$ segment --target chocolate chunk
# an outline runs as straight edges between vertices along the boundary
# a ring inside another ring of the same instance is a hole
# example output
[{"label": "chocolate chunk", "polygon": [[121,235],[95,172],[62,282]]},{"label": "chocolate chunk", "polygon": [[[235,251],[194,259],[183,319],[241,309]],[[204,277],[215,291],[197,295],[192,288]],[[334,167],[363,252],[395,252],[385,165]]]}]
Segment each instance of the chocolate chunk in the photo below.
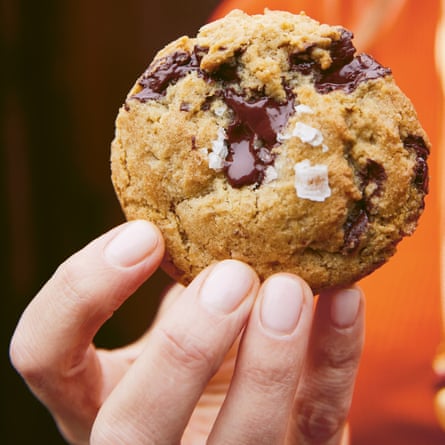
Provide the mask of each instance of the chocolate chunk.
[{"label": "chocolate chunk", "polygon": [[264,172],[267,166],[273,163],[274,157],[270,150],[277,144],[277,135],[287,123],[289,116],[294,112],[294,96],[288,92],[288,99],[282,103],[268,97],[262,97],[258,99],[248,100],[245,95],[239,94],[230,88],[223,91],[224,102],[235,112],[235,118],[229,127],[227,133],[229,148],[226,171],[227,177],[233,187],[238,187],[260,183],[264,177]]},{"label": "chocolate chunk", "polygon": [[229,154],[226,160],[227,164],[225,171],[230,184],[234,187],[240,187],[244,185],[253,184],[261,181],[263,173],[264,166],[261,161],[257,156],[254,146],[255,135],[248,126],[242,123],[238,123],[230,126],[227,133],[229,142]]},{"label": "chocolate chunk", "polygon": [[[376,196],[380,196],[382,192],[383,186],[387,178],[387,175],[383,166],[377,162],[371,159],[368,159],[364,170],[360,174],[362,182],[362,187],[365,188],[371,183],[375,183],[376,187],[368,198],[369,200]],[[366,206],[368,210],[371,204],[368,202]]]},{"label": "chocolate chunk", "polygon": [[266,146],[270,148],[274,146],[277,141],[277,135],[286,124],[294,109],[293,95],[289,94],[288,100],[282,103],[278,102],[272,98],[268,97],[264,97],[254,100],[247,100],[245,96],[237,93],[231,89],[224,90],[224,99],[227,105],[235,112],[237,120],[246,124],[248,128],[262,140]]},{"label": "chocolate chunk", "polygon": [[237,70],[237,64],[232,64],[226,63],[221,65],[214,71],[209,75],[213,80],[220,81],[229,82],[240,81]]},{"label": "chocolate chunk", "polygon": [[233,60],[222,64],[213,71],[209,75],[212,80],[231,83],[236,82],[240,83],[240,78],[238,72],[238,59],[244,50],[239,50],[235,52]]},{"label": "chocolate chunk", "polygon": [[414,178],[413,182],[418,189],[427,195],[429,188],[429,181],[427,160],[429,153],[429,149],[422,137],[414,135],[410,135],[405,139],[403,140],[403,144],[406,149],[412,151],[416,152],[416,163],[414,169]]},{"label": "chocolate chunk", "polygon": [[391,70],[382,66],[370,56],[366,54],[360,54],[350,62],[337,69],[332,70],[320,71],[315,77],[315,88],[320,94],[325,94],[335,90],[342,90],[346,93],[351,93],[357,88],[360,83],[388,75],[391,73]]},{"label": "chocolate chunk", "polygon": [[353,34],[348,30],[344,29],[341,32],[341,36],[339,40],[332,41],[330,48],[330,52],[332,63],[329,69],[333,70],[343,66],[349,63],[353,60],[356,49],[352,42]]},{"label": "chocolate chunk", "polygon": [[391,74],[391,70],[382,66],[370,56],[366,54],[360,54],[354,57],[356,50],[352,43],[353,34],[350,31],[342,30],[340,39],[332,41],[330,48],[330,54],[332,62],[328,69],[323,70],[319,64],[311,58],[311,54],[315,47],[310,46],[301,52],[290,55],[290,69],[299,72],[304,75],[313,75],[315,89],[321,94],[326,94],[336,90],[342,90],[346,93],[350,93],[356,89],[360,83]]},{"label": "chocolate chunk", "polygon": [[367,229],[369,222],[370,214],[372,210],[372,198],[381,195],[387,176],[386,172],[383,166],[377,162],[371,159],[367,159],[365,167],[359,171],[359,175],[362,191],[372,182],[376,186],[370,195],[362,199],[356,203],[354,208],[350,213],[344,226],[344,245],[342,251],[345,254],[353,253],[359,246],[363,235]]},{"label": "chocolate chunk", "polygon": [[143,89],[131,97],[143,102],[154,99],[155,100],[163,96],[168,86],[174,83],[191,72],[196,71],[201,75],[200,64],[205,49],[196,46],[194,50],[191,54],[185,51],[178,51],[166,57],[153,67],[149,67],[140,80],[139,84]]},{"label": "chocolate chunk", "polygon": [[360,244],[363,233],[366,231],[369,222],[369,218],[365,208],[366,204],[363,200],[358,202],[353,210],[348,217],[346,222],[344,226],[344,245],[342,251],[343,254],[348,254],[352,253],[357,250]]},{"label": "chocolate chunk", "polygon": [[292,71],[296,71],[304,75],[308,75],[311,74],[319,69],[317,63],[313,60],[312,60],[310,55],[312,50],[315,46],[311,45],[304,51],[296,53],[291,54],[289,58],[290,70]]}]

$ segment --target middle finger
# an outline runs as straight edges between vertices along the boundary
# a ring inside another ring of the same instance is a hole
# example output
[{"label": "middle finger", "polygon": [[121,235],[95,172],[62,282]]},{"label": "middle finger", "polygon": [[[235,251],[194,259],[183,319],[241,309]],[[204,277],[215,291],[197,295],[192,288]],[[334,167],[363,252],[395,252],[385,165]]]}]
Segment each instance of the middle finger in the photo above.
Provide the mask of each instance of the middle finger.
[{"label": "middle finger", "polygon": [[289,274],[278,274],[268,279],[263,286],[241,343],[234,375],[227,397],[210,436],[209,444],[278,444],[283,442],[300,374],[303,366],[311,324],[313,297],[309,287],[297,277]]}]

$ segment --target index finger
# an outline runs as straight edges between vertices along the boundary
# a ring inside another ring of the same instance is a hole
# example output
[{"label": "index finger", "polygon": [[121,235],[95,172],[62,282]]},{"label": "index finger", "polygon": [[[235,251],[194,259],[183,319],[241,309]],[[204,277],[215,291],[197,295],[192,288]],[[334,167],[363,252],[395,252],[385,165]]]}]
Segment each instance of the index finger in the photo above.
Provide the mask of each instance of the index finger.
[{"label": "index finger", "polygon": [[90,356],[87,352],[96,332],[113,313],[159,265],[163,254],[163,241],[159,231],[154,225],[145,221],[135,221],[121,225],[95,240],[64,262],[31,302],[21,317],[11,342],[10,353],[12,363],[38,397],[47,403],[51,398],[51,389],[59,390],[54,381],[72,376],[89,366],[85,361]]}]

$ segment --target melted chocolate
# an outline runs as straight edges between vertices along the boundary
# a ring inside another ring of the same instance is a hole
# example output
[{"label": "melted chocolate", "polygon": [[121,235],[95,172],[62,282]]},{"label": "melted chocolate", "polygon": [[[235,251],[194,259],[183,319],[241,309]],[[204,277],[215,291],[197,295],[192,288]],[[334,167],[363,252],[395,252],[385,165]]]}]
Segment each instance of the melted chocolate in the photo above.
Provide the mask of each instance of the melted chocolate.
[{"label": "melted chocolate", "polygon": [[374,183],[376,187],[369,196],[358,201],[353,209],[350,213],[344,226],[344,244],[342,252],[346,254],[352,253],[358,249],[363,235],[366,231],[369,223],[370,213],[372,209],[372,198],[381,195],[387,175],[383,166],[372,159],[368,159],[364,168],[359,173],[359,177],[363,191],[369,184]]},{"label": "melted chocolate", "polygon": [[416,187],[424,193],[427,194],[429,189],[429,181],[427,160],[429,153],[429,149],[426,144],[422,137],[413,135],[409,135],[403,142],[404,147],[409,150],[416,152],[416,163],[414,169],[414,183]]},{"label": "melted chocolate", "polygon": [[[377,162],[368,158],[365,169],[360,174],[362,181],[362,185],[364,189],[371,183],[375,183],[376,187],[368,198],[368,200],[376,196],[380,196],[382,192],[383,186],[387,178],[387,175],[383,166]],[[366,206],[367,210],[370,210],[371,202],[370,204],[369,200]]]},{"label": "melted chocolate", "polygon": [[201,76],[200,63],[205,49],[199,47],[195,47],[194,51],[190,53],[183,51],[178,51],[164,58],[153,68],[150,66],[139,81],[142,90],[131,97],[143,102],[154,99],[158,99],[164,95],[168,86],[176,82],[181,78],[193,71],[197,71]]},{"label": "melted chocolate", "polygon": [[391,70],[382,66],[370,56],[366,54],[360,54],[350,62],[337,69],[324,71],[320,71],[315,78],[315,88],[320,94],[325,94],[335,90],[342,90],[347,93],[350,93],[356,89],[360,83],[388,75],[391,73]]},{"label": "melted chocolate", "polygon": [[228,89],[224,91],[224,99],[226,103],[235,113],[237,121],[242,122],[263,141],[266,146],[270,148],[276,144],[277,140],[277,134],[283,129],[294,109],[294,103],[293,96],[289,93],[286,102],[280,103],[269,97],[263,97],[256,100],[252,100],[248,101],[244,95],[237,94],[234,90]]},{"label": "melted chocolate", "polygon": [[217,69],[210,74],[210,76],[213,80],[225,82],[239,82],[240,80],[237,69],[237,63],[225,63],[220,65]]},{"label": "melted chocolate", "polygon": [[[214,96],[206,98],[201,108],[203,111],[210,109],[211,102],[217,96],[222,97],[228,107],[233,110],[235,117],[227,131],[229,153],[225,170],[229,181],[234,187],[256,184],[262,181],[266,167],[272,164],[275,159],[270,150],[277,144],[277,135],[286,124],[294,109],[294,97],[289,91],[286,101],[280,103],[271,98],[263,97],[249,101],[245,95],[236,93],[234,89],[228,88],[229,83],[239,83],[239,79],[236,61],[220,65],[214,72],[208,73],[200,69],[200,63],[203,55],[209,50],[196,46],[191,54],[184,51],[179,51],[163,59],[153,68],[149,68],[139,81],[142,90],[131,97],[143,102],[162,97],[168,87],[189,73],[195,71],[208,82],[217,81],[222,82],[226,88],[221,87],[220,91]],[[189,112],[189,104],[183,102],[180,106],[181,111]]]},{"label": "melted chocolate", "polygon": [[330,53],[332,61],[331,67],[328,69],[332,70],[336,69],[352,61],[356,52],[356,50],[352,42],[353,34],[349,30],[343,29],[341,33],[340,39],[332,42],[330,48]]},{"label": "melted chocolate", "polygon": [[368,214],[365,208],[367,204],[362,200],[357,203],[355,209],[350,213],[344,226],[344,245],[342,251],[344,254],[348,254],[352,253],[357,250],[360,244],[361,239],[362,235],[366,230],[368,226],[369,220]]},{"label": "melted chocolate", "polygon": [[270,150],[277,144],[277,134],[283,129],[294,109],[294,96],[289,93],[286,101],[280,103],[271,98],[264,97],[248,101],[244,95],[238,94],[233,89],[227,89],[223,92],[225,103],[235,112],[235,118],[228,128],[227,135],[229,147],[229,154],[227,161],[226,173],[229,181],[233,187],[240,187],[244,185],[250,185],[261,182],[264,176],[265,168],[273,163],[274,157]]},{"label": "melted chocolate", "polygon": [[226,173],[228,180],[233,187],[240,187],[249,184],[254,184],[261,181],[263,174],[264,166],[257,157],[254,147],[255,139],[254,134],[247,125],[241,123],[237,125],[231,125],[227,132],[229,143],[229,154],[227,158]]},{"label": "melted chocolate", "polygon": [[[132,97],[142,102],[158,99],[164,95],[168,87],[191,72],[196,72],[208,82],[218,81],[222,84],[213,96],[206,99],[202,106],[203,111],[209,109],[212,100],[216,97],[222,97],[226,104],[234,112],[234,118],[227,130],[227,141],[229,149],[225,170],[228,179],[233,187],[257,184],[263,180],[265,169],[275,161],[271,150],[277,143],[277,135],[285,126],[290,116],[294,111],[294,95],[288,89],[286,101],[279,102],[269,97],[262,96],[256,99],[248,99],[246,94],[237,93],[230,85],[239,84],[238,65],[236,60],[240,53],[236,54],[233,61],[221,65],[211,74],[200,69],[200,62],[209,49],[196,46],[192,53],[178,51],[157,62],[154,66],[149,67],[140,80],[141,91]],[[324,94],[337,89],[347,92],[353,91],[359,83],[388,74],[389,70],[381,66],[370,57],[364,54],[354,57],[355,49],[352,43],[352,33],[343,29],[339,40],[331,42],[330,52],[332,63],[328,70],[324,70],[310,57],[315,46],[309,46],[303,51],[290,56],[291,69],[306,75],[313,74],[316,91]],[[354,246],[366,224],[364,217],[361,213],[347,222],[345,230],[345,245]],[[376,166],[370,166],[365,174],[364,182],[373,180],[378,183],[377,192],[384,175]],[[419,156],[417,180],[424,183],[422,157]],[[190,109],[188,104],[182,103],[180,109],[186,112]]]},{"label": "melted chocolate", "polygon": [[326,94],[335,90],[342,90],[346,93],[350,93],[356,89],[360,83],[373,79],[376,79],[390,74],[391,70],[382,66],[370,56],[366,54],[360,54],[354,57],[356,50],[352,43],[353,33],[343,29],[340,39],[332,42],[330,48],[330,54],[332,61],[331,66],[326,70],[321,69],[320,65],[311,58],[311,54],[314,48],[313,46],[308,47],[305,51],[290,55],[290,66],[292,70],[297,71],[304,75],[313,74],[315,89],[321,94]]},{"label": "melted chocolate", "polygon": [[235,82],[240,80],[238,75],[236,62],[221,64],[214,72],[210,73],[201,70],[200,65],[203,56],[208,52],[208,48],[195,46],[192,53],[184,51],[178,51],[162,59],[153,67],[150,66],[139,81],[142,90],[131,97],[143,102],[154,99],[158,99],[164,95],[167,88],[191,72],[195,71],[202,77],[208,81]]},{"label": "melted chocolate", "polygon": [[310,55],[314,47],[315,46],[311,45],[304,51],[296,53],[291,54],[289,59],[290,67],[291,71],[296,71],[304,75],[308,75],[312,73],[317,70],[317,65],[315,61],[311,59]]}]

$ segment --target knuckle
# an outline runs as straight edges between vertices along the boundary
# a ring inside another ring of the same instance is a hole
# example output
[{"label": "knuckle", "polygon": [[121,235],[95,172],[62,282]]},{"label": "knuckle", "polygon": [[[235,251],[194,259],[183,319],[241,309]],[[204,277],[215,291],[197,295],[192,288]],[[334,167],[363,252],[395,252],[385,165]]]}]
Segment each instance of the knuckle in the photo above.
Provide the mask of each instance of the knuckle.
[{"label": "knuckle", "polygon": [[340,411],[335,411],[326,406],[315,403],[314,404],[308,405],[299,410],[297,423],[299,430],[306,439],[311,443],[323,443],[327,442],[342,432],[343,427],[346,421],[346,415]]},{"label": "knuckle", "polygon": [[314,355],[314,360],[316,364],[333,369],[342,370],[347,370],[358,367],[361,353],[361,346],[355,343],[351,344],[347,343],[343,344],[336,342],[332,342],[326,341],[321,344]]},{"label": "knuckle", "polygon": [[213,348],[200,338],[189,333],[181,334],[173,330],[161,327],[158,327],[158,332],[161,337],[161,348],[162,353],[169,361],[182,368],[195,369],[209,368],[214,369],[216,360],[216,354]]},{"label": "knuckle", "polygon": [[44,377],[46,374],[45,364],[36,358],[24,340],[21,339],[19,335],[16,334],[12,339],[9,350],[9,355],[10,361],[15,370],[20,374],[27,383],[34,388],[37,388],[43,386]]}]

